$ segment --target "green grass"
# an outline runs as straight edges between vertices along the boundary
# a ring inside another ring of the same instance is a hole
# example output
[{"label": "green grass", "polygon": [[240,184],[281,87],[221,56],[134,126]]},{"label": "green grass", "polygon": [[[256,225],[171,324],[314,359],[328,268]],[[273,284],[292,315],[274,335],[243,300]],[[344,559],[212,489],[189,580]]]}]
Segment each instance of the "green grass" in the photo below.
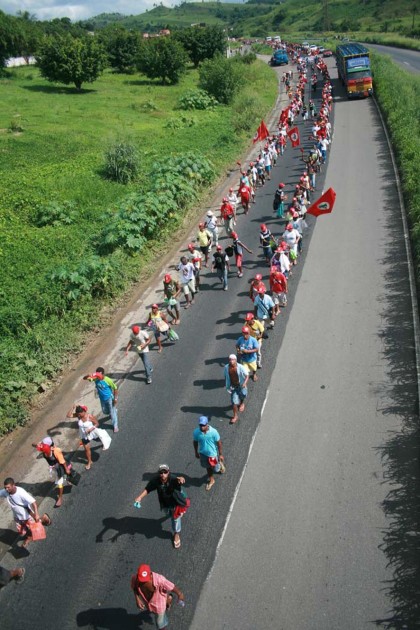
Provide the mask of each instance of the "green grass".
[{"label": "green grass", "polygon": [[[177,226],[173,225],[159,234],[142,255],[131,256],[119,250],[105,257],[121,271],[118,280],[108,287],[106,299],[94,299],[88,296],[69,311],[60,286],[48,278],[61,265],[73,271],[86,259],[97,253],[96,242],[107,216],[111,216],[119,203],[132,192],[147,192],[150,182],[148,176],[157,160],[195,150],[210,159],[219,173],[235,161],[253,134],[248,132],[232,133],[232,125],[237,115],[238,104],[234,102],[231,107],[219,106],[213,111],[191,111],[195,124],[189,128],[169,129],[164,124],[181,114],[176,108],[180,95],[197,86],[198,72],[190,69],[178,86],[162,86],[139,75],[129,76],[107,73],[80,95],[74,89],[45,82],[35,68],[19,68],[1,81],[2,103],[0,114],[0,167],[2,174],[2,194],[0,200],[0,261],[2,272],[0,287],[0,351],[4,394],[0,403],[0,434],[27,420],[27,404],[36,392],[45,389],[45,385],[67,361],[69,354],[80,347],[84,332],[99,325],[102,306],[119,295],[128,285],[155,270],[156,262]],[[101,174],[104,150],[118,138],[127,139],[138,147],[141,158],[141,173],[138,181],[126,186],[105,180]],[[243,69],[245,87],[237,98],[259,99],[257,111],[250,109],[255,124],[274,106],[277,90],[276,76],[266,64],[257,62]],[[34,226],[35,213],[47,202],[73,202],[77,215],[76,223],[68,226],[38,228]],[[20,113],[23,133],[9,133],[11,120]]]}]

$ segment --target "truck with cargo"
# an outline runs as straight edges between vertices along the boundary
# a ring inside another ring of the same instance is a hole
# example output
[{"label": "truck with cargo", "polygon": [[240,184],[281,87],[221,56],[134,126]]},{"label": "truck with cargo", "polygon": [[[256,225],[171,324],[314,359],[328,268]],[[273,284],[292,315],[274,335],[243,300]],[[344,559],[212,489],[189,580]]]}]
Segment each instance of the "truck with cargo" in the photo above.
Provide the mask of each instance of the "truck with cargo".
[{"label": "truck with cargo", "polygon": [[346,88],[348,98],[365,97],[373,95],[372,73],[370,63],[370,54],[368,49],[363,45],[356,43],[347,43],[337,46],[336,53],[336,59],[338,74],[342,83]]}]

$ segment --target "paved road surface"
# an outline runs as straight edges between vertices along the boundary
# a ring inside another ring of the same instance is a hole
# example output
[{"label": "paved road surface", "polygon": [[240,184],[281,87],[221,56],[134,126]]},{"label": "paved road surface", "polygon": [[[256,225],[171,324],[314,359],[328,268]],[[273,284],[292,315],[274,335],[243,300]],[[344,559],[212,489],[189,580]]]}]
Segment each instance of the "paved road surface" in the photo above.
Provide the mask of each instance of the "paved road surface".
[{"label": "paved road surface", "polygon": [[[187,596],[187,608],[172,610],[171,628],[235,628],[355,628],[386,615],[391,600],[380,591],[381,580],[392,577],[386,560],[400,561],[398,531],[382,513],[400,509],[393,515],[417,532],[406,511],[416,501],[407,493],[404,475],[412,481],[413,446],[397,433],[395,444],[389,428],[399,429],[402,416],[409,415],[417,401],[413,387],[411,332],[403,245],[394,234],[400,227],[392,174],[388,171],[382,133],[371,101],[354,102],[338,101],[337,130],[327,181],[335,186],[341,200],[333,216],[312,224],[306,239],[307,252],[292,279],[289,307],[266,344],[260,381],[252,387],[247,411],[238,426],[229,426],[229,401],[223,387],[222,369],[250,305],[246,296],[249,279],[257,269],[266,272],[258,255],[246,257],[244,279],[232,278],[226,294],[208,272],[195,307],[183,313],[179,344],[151,357],[155,367],[153,386],[147,387],[140,367],[127,375],[113,375],[125,379],[120,398],[121,430],[107,453],[97,453],[98,460],[54,516],[47,540],[32,546],[30,557],[23,561],[28,573],[24,585],[7,587],[0,595],[2,630],[99,628],[116,630],[149,627],[149,621],[136,611],[128,579],[139,563],[147,561],[182,587]],[[133,498],[162,461],[186,476],[192,507],[183,522],[183,546],[179,552],[172,550],[168,522],[162,519],[154,496],[147,498],[140,513],[132,509]],[[191,433],[201,412],[210,415],[224,442],[228,472],[210,493],[204,492],[204,475],[193,456]],[[271,181],[261,192],[249,218],[239,220],[238,233],[257,252],[259,224],[263,218],[278,234],[282,229],[272,221],[271,200],[278,181],[285,180],[289,194],[302,169],[296,153],[288,152]],[[269,387],[270,393],[253,454],[220,551],[218,563],[200,601],[195,623],[191,620],[214,557]],[[390,486],[382,484],[385,471],[400,483],[393,502],[382,505]],[[395,598],[413,609],[414,603],[392,582]],[[407,448],[403,468],[395,455],[400,445]],[[389,526],[384,552],[378,550],[384,526]],[[381,452],[389,458],[386,468],[381,468]],[[416,572],[402,584],[408,591]],[[267,584],[261,600],[261,580]],[[228,596],[221,594],[227,580]],[[250,527],[256,517],[260,527]],[[213,603],[208,616],[204,607]]]},{"label": "paved road surface", "polygon": [[395,628],[420,628],[418,600],[419,552],[412,559],[404,537],[418,539],[418,495],[412,485],[417,479],[417,393],[411,309],[404,245],[395,182],[381,125],[372,100],[353,102],[344,98],[336,104],[334,141],[326,180],[337,191],[337,205],[332,216],[318,219],[297,292],[295,302],[272,378],[262,420],[213,570],[202,592],[192,626],[192,630],[273,628],[285,630],[363,629],[378,625]]},{"label": "paved road surface", "polygon": [[406,70],[413,73],[420,73],[420,52],[406,49],[403,49],[387,46],[372,44],[365,44],[369,47],[382,54],[386,54],[391,56],[393,60]]}]

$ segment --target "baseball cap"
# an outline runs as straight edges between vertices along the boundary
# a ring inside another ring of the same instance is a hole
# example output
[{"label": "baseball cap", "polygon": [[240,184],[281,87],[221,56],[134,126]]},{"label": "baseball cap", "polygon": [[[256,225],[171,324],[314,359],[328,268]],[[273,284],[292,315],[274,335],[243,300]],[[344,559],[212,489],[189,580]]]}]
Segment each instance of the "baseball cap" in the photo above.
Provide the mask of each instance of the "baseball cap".
[{"label": "baseball cap", "polygon": [[208,418],[205,416],[200,416],[199,421],[199,425],[202,426],[206,426],[208,423]]},{"label": "baseball cap", "polygon": [[213,216],[213,212],[210,210],[208,211],[207,212],[207,216]]},{"label": "baseball cap", "polygon": [[261,287],[258,289],[258,293],[261,294],[265,293],[266,291],[267,290],[263,287]]},{"label": "baseball cap", "polygon": [[222,251],[222,247],[221,245],[217,245],[216,248],[217,251]]},{"label": "baseball cap", "polygon": [[260,224],[260,228],[262,231],[266,231],[267,229],[267,228],[266,224]]},{"label": "baseball cap", "polygon": [[250,312],[246,314],[246,321],[252,321],[250,320],[254,319],[254,314]]},{"label": "baseball cap", "polygon": [[157,305],[156,303],[152,305],[152,309],[159,308],[158,305],[158,303]]},{"label": "baseball cap", "polygon": [[285,184],[283,183],[279,183],[278,187],[280,188],[284,188],[285,186]]},{"label": "baseball cap", "polygon": [[258,281],[261,281],[262,279],[262,275],[259,273],[256,274],[254,279]]},{"label": "baseball cap", "polygon": [[194,245],[193,243],[189,243],[187,246],[187,247],[189,250],[194,249]]},{"label": "baseball cap", "polygon": [[250,330],[248,326],[243,326],[242,329],[242,333],[247,334],[251,333],[250,332]]},{"label": "baseball cap", "polygon": [[205,226],[206,225],[202,222],[199,223],[199,228],[204,228]]},{"label": "baseball cap", "polygon": [[171,280],[171,275],[169,274],[165,274],[164,279],[165,282],[170,282]]},{"label": "baseball cap", "polygon": [[[224,203],[227,203],[228,202],[228,198],[226,197],[224,197],[223,200]],[[234,189],[229,189],[229,192],[232,192],[233,190]]]},{"label": "baseball cap", "polygon": [[234,354],[230,354],[229,356],[229,360],[237,360],[237,356]]},{"label": "baseball cap", "polygon": [[137,325],[133,325],[132,327],[132,331],[134,334],[138,334],[140,330],[140,327]]},{"label": "baseball cap", "polygon": [[293,230],[293,225],[290,223],[288,223],[286,227],[287,230],[289,231]]},{"label": "baseball cap", "polygon": [[237,233],[232,231],[231,233],[231,237],[235,239],[238,238],[238,234]]},{"label": "baseball cap", "polygon": [[146,564],[143,564],[138,567],[137,574],[137,578],[140,583],[148,582],[151,578],[151,570],[150,566]]},{"label": "baseball cap", "polygon": [[158,471],[161,472],[161,471],[165,471],[169,472],[169,466],[165,464],[160,464],[162,465],[159,465]]},{"label": "baseball cap", "polygon": [[46,445],[48,446],[52,446],[53,442],[52,438],[48,436],[44,438],[41,443]]},{"label": "baseball cap", "polygon": [[[233,188],[229,188],[229,192],[231,192],[232,193],[234,189]],[[224,198],[224,201],[226,199],[227,201],[227,198]]]}]

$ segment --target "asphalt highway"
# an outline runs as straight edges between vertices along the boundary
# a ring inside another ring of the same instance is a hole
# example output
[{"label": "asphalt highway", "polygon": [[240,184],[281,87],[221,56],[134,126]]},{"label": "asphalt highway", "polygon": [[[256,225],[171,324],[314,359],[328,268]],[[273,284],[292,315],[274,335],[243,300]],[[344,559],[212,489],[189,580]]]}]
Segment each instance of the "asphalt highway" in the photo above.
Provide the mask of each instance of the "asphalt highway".
[{"label": "asphalt highway", "polygon": [[[299,150],[288,150],[275,169],[272,181],[259,191],[248,218],[241,216],[237,228],[240,237],[255,253],[245,256],[244,278],[231,277],[227,293],[208,270],[203,275],[202,289],[191,309],[182,312],[178,343],[150,356],[154,365],[153,384],[146,387],[141,361],[130,374],[111,374],[125,380],[120,397],[120,432],[106,453],[97,451],[92,469],[53,514],[54,522],[45,541],[31,545],[25,582],[0,591],[2,630],[93,628],[115,630],[149,627],[150,619],[136,610],[129,579],[142,561],[175,582],[186,594],[186,608],[173,607],[170,617],[171,629],[191,628],[361,628],[387,616],[400,592],[388,593],[383,590],[393,574],[386,564],[397,556],[390,517],[384,505],[393,482],[398,482],[398,446],[391,439],[417,407],[410,303],[398,205],[383,133],[372,101],[346,102],[337,87],[335,138],[326,176],[339,195],[333,216],[308,220],[304,254],[290,282],[289,304],[265,343],[260,381],[251,384],[248,408],[238,424],[229,426],[230,406],[223,380],[223,367],[234,348],[245,315],[251,305],[247,292],[250,278],[258,271],[268,275],[258,248],[259,223],[264,220],[278,236],[284,229],[274,218],[271,205],[277,183],[284,180],[289,196],[302,170]],[[162,462],[185,476],[192,506],[184,518],[181,550],[172,549],[169,521],[161,517],[156,496],[146,498],[140,511],[133,509],[133,499]],[[208,415],[222,437],[227,468],[210,493],[205,492],[205,475],[193,453],[192,434],[200,414]],[[238,495],[237,489],[257,427],[258,431]],[[307,148],[309,125],[301,132]],[[322,177],[318,178],[318,191],[325,186]],[[404,468],[411,475],[412,460]],[[391,534],[388,546],[384,530]]]},{"label": "asphalt highway", "polygon": [[374,44],[367,44],[368,47],[371,48],[379,53],[391,56],[391,58],[405,70],[416,74],[420,72],[420,52],[412,50]]}]

